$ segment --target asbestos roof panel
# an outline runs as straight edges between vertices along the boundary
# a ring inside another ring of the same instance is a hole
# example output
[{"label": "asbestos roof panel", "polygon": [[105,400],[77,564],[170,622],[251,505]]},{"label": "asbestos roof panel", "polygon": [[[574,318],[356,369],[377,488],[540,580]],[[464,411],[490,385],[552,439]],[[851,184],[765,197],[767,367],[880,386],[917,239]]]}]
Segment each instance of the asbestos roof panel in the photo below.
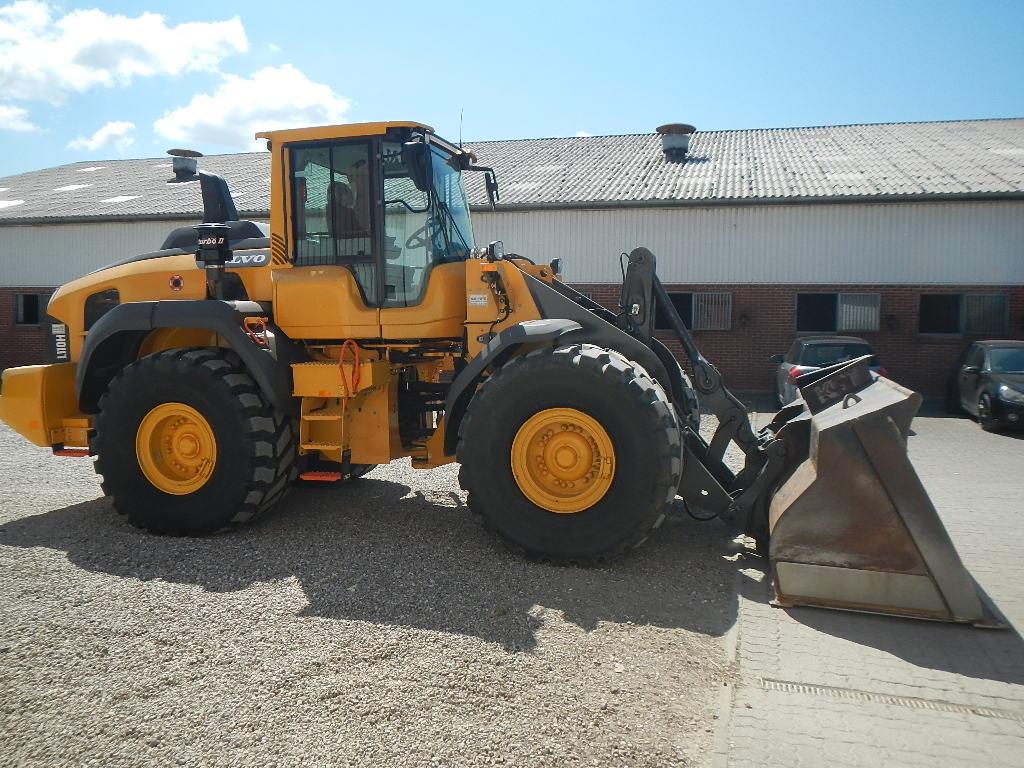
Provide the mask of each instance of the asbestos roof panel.
[{"label": "asbestos roof panel", "polygon": [[[469,143],[481,164],[494,166],[500,180],[501,206],[523,206],[745,202],[812,199],[923,196],[1008,196],[1024,194],[1024,119],[1010,119],[696,132],[684,163],[666,160],[657,134],[531,139]],[[0,221],[86,219],[92,217],[148,217],[196,215],[202,210],[198,183],[168,184],[172,175],[169,158],[90,161],[0,178]],[[200,168],[225,176],[242,215],[265,216],[269,205],[269,152],[201,157]],[[487,204],[480,174],[467,174],[467,187],[473,205]]]}]

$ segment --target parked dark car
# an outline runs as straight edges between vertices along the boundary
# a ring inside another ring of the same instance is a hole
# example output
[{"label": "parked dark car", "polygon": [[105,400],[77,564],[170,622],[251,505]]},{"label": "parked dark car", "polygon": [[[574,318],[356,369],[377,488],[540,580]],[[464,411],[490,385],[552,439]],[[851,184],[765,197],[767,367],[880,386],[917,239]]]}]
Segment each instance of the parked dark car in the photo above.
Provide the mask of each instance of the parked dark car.
[{"label": "parked dark car", "polygon": [[991,340],[972,343],[959,370],[958,379],[959,401],[962,409],[975,416],[983,429],[993,430],[1003,426],[1024,427],[1024,341],[1002,340]]},{"label": "parked dark car", "polygon": [[845,336],[798,337],[785,355],[777,354],[769,358],[770,362],[778,366],[774,381],[774,395],[779,405],[784,406],[797,398],[798,394],[795,382],[799,376],[821,368],[852,360],[865,355],[871,356],[870,366],[873,372],[886,376],[885,368],[881,367],[869,343],[862,338]]}]

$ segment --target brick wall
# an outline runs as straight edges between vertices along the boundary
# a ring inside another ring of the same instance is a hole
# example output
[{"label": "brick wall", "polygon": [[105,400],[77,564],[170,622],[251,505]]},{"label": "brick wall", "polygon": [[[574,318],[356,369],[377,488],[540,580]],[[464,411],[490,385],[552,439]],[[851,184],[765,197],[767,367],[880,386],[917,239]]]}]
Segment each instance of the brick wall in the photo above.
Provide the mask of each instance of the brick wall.
[{"label": "brick wall", "polygon": [[[796,293],[801,292],[834,292],[838,287],[826,285],[666,285],[668,291],[729,291],[732,295],[732,331],[695,331],[695,338],[704,355],[719,367],[731,389],[768,391],[771,387],[774,367],[767,362],[770,355],[785,352],[795,337]],[[871,343],[892,378],[927,395],[941,395],[948,377],[962,350],[977,336],[931,337],[917,334],[919,295],[923,292],[960,292],[954,286],[842,286],[843,291],[875,292],[881,295],[881,331],[874,333],[856,333]],[[0,288],[0,368],[44,362],[46,356],[43,327],[15,325],[15,294],[20,293],[49,293],[53,289],[39,288]],[[969,290],[1003,290],[1009,293],[1009,338],[1024,338],[1024,285]],[[595,300],[614,310],[619,297],[619,286],[610,284],[579,284],[574,287],[593,296]],[[678,344],[666,334],[658,334],[677,355],[681,353]]]},{"label": "brick wall", "polygon": [[[51,294],[55,289],[48,287],[27,287],[25,288],[0,288],[0,370],[7,367],[42,363],[46,361],[46,339],[43,325],[29,326],[16,324],[16,295],[22,293]],[[45,307],[39,307],[45,320]]]},{"label": "brick wall", "polygon": [[[786,352],[795,336],[797,292],[871,292],[880,294],[880,331],[872,333],[854,333],[871,343],[891,378],[926,395],[943,395],[946,382],[963,349],[979,336],[937,337],[917,334],[919,297],[922,292],[939,293],[1006,291],[1009,295],[1009,321],[1008,338],[1024,338],[1024,286],[948,287],[922,286],[746,285],[665,285],[668,291],[729,291],[732,295],[732,331],[695,331],[695,339],[703,354],[721,370],[729,387],[739,390],[771,390],[774,367],[768,361],[769,355]],[[614,310],[619,297],[619,285],[583,284],[574,287],[593,296],[595,300]],[[678,355],[682,352],[678,344],[665,333],[658,336]]]}]

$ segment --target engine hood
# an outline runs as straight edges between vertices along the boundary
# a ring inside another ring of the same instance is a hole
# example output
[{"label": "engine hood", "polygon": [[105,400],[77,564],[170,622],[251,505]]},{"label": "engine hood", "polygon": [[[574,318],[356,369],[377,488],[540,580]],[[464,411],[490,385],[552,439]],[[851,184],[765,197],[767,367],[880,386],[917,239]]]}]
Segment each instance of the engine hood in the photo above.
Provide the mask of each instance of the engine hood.
[{"label": "engine hood", "polygon": [[1006,385],[1020,392],[1024,392],[1024,373],[1005,373],[991,372],[987,374],[990,381],[997,385]]},{"label": "engine hood", "polygon": [[206,297],[205,275],[196,265],[194,255],[178,254],[115,265],[104,268],[64,284],[51,297],[47,310],[49,315],[68,325],[74,334],[85,330],[80,327],[85,300],[94,293],[111,289],[118,290],[120,302],[168,299],[201,299]]}]

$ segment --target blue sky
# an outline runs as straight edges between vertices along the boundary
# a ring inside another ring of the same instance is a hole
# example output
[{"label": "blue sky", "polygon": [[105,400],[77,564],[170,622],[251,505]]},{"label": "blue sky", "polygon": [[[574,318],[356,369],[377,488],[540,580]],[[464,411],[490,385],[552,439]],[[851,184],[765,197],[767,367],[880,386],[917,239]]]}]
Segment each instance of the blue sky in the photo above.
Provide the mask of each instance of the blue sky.
[{"label": "blue sky", "polygon": [[319,2],[220,4],[205,2],[0,2],[0,176],[80,160],[161,155],[170,146],[185,146],[209,153],[252,149],[251,133],[262,128],[381,119],[413,119],[430,123],[449,139],[458,139],[460,110],[465,140],[647,132],[663,122],[691,122],[698,130],[1024,116],[1024,0],[1001,2],[814,2],[624,3],[620,2],[412,3]]}]

